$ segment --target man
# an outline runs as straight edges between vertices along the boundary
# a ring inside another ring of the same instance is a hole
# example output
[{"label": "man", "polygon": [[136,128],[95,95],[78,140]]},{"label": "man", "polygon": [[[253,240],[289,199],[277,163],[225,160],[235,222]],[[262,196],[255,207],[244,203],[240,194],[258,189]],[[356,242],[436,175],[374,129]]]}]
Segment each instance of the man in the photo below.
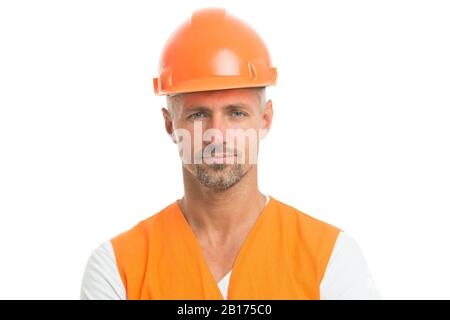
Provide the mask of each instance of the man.
[{"label": "man", "polygon": [[251,27],[222,9],[203,9],[193,13],[192,17],[178,28],[168,41],[161,56],[159,77],[154,79],[155,94],[167,96],[167,109],[162,109],[166,131],[179,148],[182,163],[184,196],[131,229],[102,244],[92,255],[88,262],[83,279],[81,294],[82,299],[370,299],[379,297],[362,254],[355,242],[338,228],[313,218],[278,200],[259,191],[257,181],[257,156],[260,141],[270,129],[273,116],[272,101],[265,98],[265,87],[275,84],[277,75],[265,44]]}]

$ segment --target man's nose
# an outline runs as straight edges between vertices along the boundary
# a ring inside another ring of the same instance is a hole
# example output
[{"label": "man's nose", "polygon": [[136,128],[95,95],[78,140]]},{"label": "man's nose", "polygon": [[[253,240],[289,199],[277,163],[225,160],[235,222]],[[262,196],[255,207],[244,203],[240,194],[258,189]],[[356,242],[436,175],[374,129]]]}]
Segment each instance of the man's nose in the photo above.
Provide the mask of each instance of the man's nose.
[{"label": "man's nose", "polygon": [[209,135],[210,138],[209,141],[215,144],[220,144],[224,142],[226,130],[226,122],[222,115],[216,113],[211,116],[210,121],[208,121],[208,125],[206,126],[205,130],[209,129],[213,129]]}]

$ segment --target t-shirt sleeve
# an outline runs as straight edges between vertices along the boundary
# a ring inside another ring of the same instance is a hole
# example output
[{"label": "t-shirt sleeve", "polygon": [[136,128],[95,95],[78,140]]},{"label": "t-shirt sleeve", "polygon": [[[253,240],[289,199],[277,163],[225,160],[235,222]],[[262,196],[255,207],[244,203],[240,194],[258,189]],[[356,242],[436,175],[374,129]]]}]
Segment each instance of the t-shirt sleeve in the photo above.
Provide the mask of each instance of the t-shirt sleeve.
[{"label": "t-shirt sleeve", "polygon": [[344,232],[341,231],[337,239],[329,261],[323,278],[320,285],[320,295],[322,300],[369,300],[382,299],[374,282],[363,254],[356,241]]},{"label": "t-shirt sleeve", "polygon": [[106,241],[100,245],[97,249],[93,251],[87,263],[83,276],[80,295],[81,300],[126,300],[126,292],[118,270],[113,248],[110,241]]}]

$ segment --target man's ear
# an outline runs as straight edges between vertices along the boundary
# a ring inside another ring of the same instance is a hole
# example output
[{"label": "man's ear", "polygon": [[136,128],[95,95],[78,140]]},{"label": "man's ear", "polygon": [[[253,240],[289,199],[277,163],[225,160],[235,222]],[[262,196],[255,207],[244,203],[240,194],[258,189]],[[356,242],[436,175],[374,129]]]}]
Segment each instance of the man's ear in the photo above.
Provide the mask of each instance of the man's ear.
[{"label": "man's ear", "polygon": [[175,137],[173,125],[172,118],[169,111],[167,109],[163,108],[161,108],[165,124],[165,128],[167,132],[171,138],[174,143],[176,143],[176,139]]},{"label": "man's ear", "polygon": [[263,112],[263,121],[261,129],[264,134],[261,135],[261,139],[264,139],[271,127],[273,116],[272,100],[268,100],[267,102],[266,100],[265,106]]}]

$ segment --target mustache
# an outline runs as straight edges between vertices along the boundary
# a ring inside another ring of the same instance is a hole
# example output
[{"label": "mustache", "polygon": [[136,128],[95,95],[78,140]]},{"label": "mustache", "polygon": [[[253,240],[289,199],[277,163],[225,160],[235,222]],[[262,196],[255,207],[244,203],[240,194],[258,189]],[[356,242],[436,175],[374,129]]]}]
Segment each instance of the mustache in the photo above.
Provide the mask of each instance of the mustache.
[{"label": "mustache", "polygon": [[208,156],[212,156],[214,154],[222,154],[225,156],[239,156],[243,153],[236,149],[232,149],[222,145],[208,145],[202,150],[196,153],[195,156],[198,158],[203,158]]}]

